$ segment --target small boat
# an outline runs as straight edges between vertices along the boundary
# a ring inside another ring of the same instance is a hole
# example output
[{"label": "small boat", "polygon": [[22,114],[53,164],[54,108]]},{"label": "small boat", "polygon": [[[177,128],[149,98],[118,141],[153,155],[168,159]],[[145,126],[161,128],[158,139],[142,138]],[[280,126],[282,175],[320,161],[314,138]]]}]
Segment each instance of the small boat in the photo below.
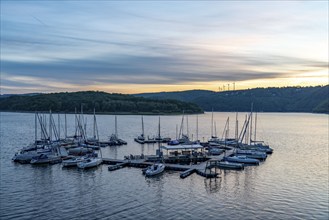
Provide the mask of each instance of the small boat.
[{"label": "small boat", "polygon": [[267,156],[266,152],[262,152],[254,150],[237,150],[236,153],[238,155],[245,155],[249,158],[253,158],[261,160],[265,160],[267,157]]},{"label": "small boat", "polygon": [[211,155],[219,155],[221,154],[226,150],[215,147],[210,147],[209,146],[208,151]]},{"label": "small boat", "polygon": [[90,153],[94,152],[93,151],[93,149],[88,147],[74,147],[76,148],[72,148],[68,150],[68,153],[72,155],[84,155]]},{"label": "small boat", "polygon": [[78,168],[84,169],[89,168],[96,167],[102,163],[102,159],[100,158],[94,157],[96,158],[89,158],[81,162],[78,162],[77,164]]},{"label": "small boat", "polygon": [[259,165],[259,162],[261,162],[257,159],[249,158],[243,155],[239,155],[241,156],[224,157],[224,159],[225,161],[238,163],[251,164]]},{"label": "small boat", "polygon": [[80,162],[82,162],[88,158],[85,157],[75,157],[70,159],[64,160],[62,162],[62,167],[67,167],[78,166],[76,165]]},{"label": "small boat", "polygon": [[51,164],[60,163],[62,160],[60,156],[50,155],[45,154],[41,154],[38,156],[33,157],[30,163],[33,164],[45,164],[49,163]]},{"label": "small boat", "polygon": [[148,177],[157,175],[163,172],[164,172],[165,166],[164,164],[160,163],[156,163],[152,165],[146,169],[145,174]]},{"label": "small boat", "polygon": [[145,140],[144,136],[142,133],[141,135],[134,139],[137,143],[144,144]]},{"label": "small boat", "polygon": [[244,169],[244,165],[240,163],[237,163],[225,161],[222,161],[218,163],[217,166],[222,169],[231,169],[240,170]]}]

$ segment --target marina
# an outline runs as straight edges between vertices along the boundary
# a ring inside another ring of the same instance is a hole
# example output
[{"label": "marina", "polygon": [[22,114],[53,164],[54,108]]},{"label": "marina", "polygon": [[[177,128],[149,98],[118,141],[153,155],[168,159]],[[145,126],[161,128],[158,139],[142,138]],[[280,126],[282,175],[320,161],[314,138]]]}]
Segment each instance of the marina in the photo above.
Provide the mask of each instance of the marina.
[{"label": "marina", "polygon": [[[252,139],[252,134],[256,139],[256,121],[255,124],[255,130],[252,130],[252,112],[246,114],[244,123],[240,132],[237,126],[235,128],[235,138],[229,138],[229,117],[226,121],[221,140],[217,136],[217,129],[213,117],[213,111],[211,117],[211,135],[208,142],[200,142],[198,139],[198,115],[196,119],[196,140],[190,140],[189,133],[188,115],[183,113],[179,132],[178,136],[176,128],[176,137],[177,143],[170,145],[171,138],[161,138],[161,116],[158,117],[157,135],[152,138],[144,139],[144,120],[141,116],[142,126],[142,134],[133,140],[140,144],[154,144],[159,146],[154,155],[131,155],[126,156],[121,160],[103,157],[100,146],[104,147],[106,143],[111,147],[116,146],[120,146],[128,143],[118,138],[118,129],[117,116],[115,116],[115,131],[110,138],[110,142],[100,141],[95,109],[92,117],[93,121],[92,126],[92,138],[87,138],[87,119],[84,115],[82,105],[81,112],[74,115],[75,123],[74,135],[68,137],[67,132],[67,118],[65,114],[64,130],[65,136],[61,138],[60,115],[58,114],[58,123],[55,122],[52,110],[48,115],[43,113],[35,113],[34,124],[35,122],[35,141],[27,147],[23,148],[12,157],[13,162],[37,164],[51,164],[62,163],[62,167],[76,167],[80,169],[88,169],[97,167],[103,164],[109,164],[108,169],[110,171],[118,170],[126,167],[138,167],[143,169],[142,173],[147,177],[163,174],[164,170],[180,171],[180,177],[185,178],[195,173],[206,178],[217,178],[220,173],[221,169],[243,170],[244,166],[249,165],[258,165],[268,157],[265,150],[271,150],[268,154],[274,151],[267,145],[255,145]],[[254,144],[251,150],[246,150],[246,146],[251,146]],[[236,126],[238,122],[236,117]]]},{"label": "marina", "polygon": [[[275,152],[268,154],[265,161],[260,161],[260,165],[237,165],[231,162],[223,161],[224,157],[229,157],[234,150],[232,146],[221,147],[225,151],[217,155],[209,155],[206,142],[210,135],[211,113],[198,115],[199,123],[198,133],[202,148],[190,149],[176,145],[176,149],[165,143],[161,143],[162,158],[161,162],[166,166],[161,174],[150,177],[143,176],[143,171],[158,161],[157,151],[159,147],[158,143],[140,145],[133,140],[140,132],[140,116],[118,116],[118,135],[127,141],[127,145],[102,147],[94,152],[102,159],[102,163],[96,167],[87,169],[80,169],[76,166],[70,167],[62,167],[65,161],[79,156],[70,155],[64,145],[57,150],[63,157],[61,163],[36,165],[11,162],[14,152],[24,149],[31,153],[36,147],[26,147],[28,142],[33,141],[35,132],[33,124],[35,114],[2,113],[6,129],[2,136],[1,153],[2,157],[1,164],[2,179],[1,190],[1,214],[3,218],[27,219],[37,215],[34,207],[40,207],[47,211],[46,218],[55,219],[58,214],[67,218],[81,218],[84,212],[89,218],[115,218],[134,216],[135,218],[150,219],[155,210],[165,216],[171,216],[173,211],[183,218],[190,218],[183,210],[189,210],[197,219],[206,217],[211,218],[211,213],[205,210],[206,206],[215,211],[221,203],[220,211],[225,218],[242,216],[247,213],[265,219],[269,216],[295,219],[290,213],[300,213],[300,216],[307,219],[314,214],[319,220],[326,216],[325,204],[327,204],[323,192],[326,188],[325,174],[327,170],[315,165],[319,162],[324,163],[326,149],[323,137],[327,132],[319,130],[309,141],[303,138],[309,131],[297,130],[308,126],[300,120],[306,117],[314,122],[314,128],[324,127],[323,121],[324,117],[320,115],[259,114],[257,134],[259,140],[265,140]],[[105,139],[110,134],[115,133],[113,124],[115,120],[115,116],[96,115],[100,140]],[[181,121],[181,116],[161,116],[161,135],[176,138],[175,131],[176,123]],[[214,113],[217,133],[222,133],[228,116],[235,119],[235,113]],[[150,125],[146,133],[157,136],[158,116],[144,116],[145,122]],[[74,136],[75,128],[75,114],[67,116],[67,136]],[[189,129],[191,140],[196,140],[196,116],[189,115]],[[87,119],[87,134],[93,134],[93,115],[84,115]],[[172,207],[169,211],[165,209],[158,209],[160,202],[166,207]],[[308,152],[310,142],[319,146]],[[245,207],[243,211],[229,209],[234,206]],[[16,211],[17,205],[31,211]],[[62,120],[61,127],[65,129],[64,115],[59,115]],[[282,203],[281,198],[290,202],[289,207]],[[303,163],[316,158],[317,163]],[[245,117],[240,113],[239,121],[244,121]],[[50,150],[38,148],[38,152],[46,152]],[[317,205],[314,204],[314,197],[322,198],[317,200]],[[65,206],[70,212],[63,210],[60,206]],[[305,193],[309,193],[302,198],[297,196]],[[295,157],[297,150],[302,157]],[[296,180],[301,187],[294,187]],[[62,140],[65,133],[62,128],[61,135]],[[87,209],[83,209],[75,204],[80,204]],[[311,175],[315,181],[307,180]],[[31,197],[36,198],[33,202],[29,202]],[[38,128],[38,138],[42,134]],[[244,124],[240,123],[239,132]],[[46,127],[49,131],[49,119]],[[283,116],[285,122],[280,122]],[[248,201],[243,199],[248,195]],[[289,126],[297,123],[296,127]],[[301,213],[301,206],[305,207]],[[280,199],[275,196],[280,194]],[[202,205],[197,202],[202,200]],[[220,139],[221,135],[215,135]],[[278,208],[284,212],[278,212]],[[18,138],[11,134],[22,137]],[[297,173],[306,174],[301,176]],[[233,137],[235,132],[231,132]]]}]

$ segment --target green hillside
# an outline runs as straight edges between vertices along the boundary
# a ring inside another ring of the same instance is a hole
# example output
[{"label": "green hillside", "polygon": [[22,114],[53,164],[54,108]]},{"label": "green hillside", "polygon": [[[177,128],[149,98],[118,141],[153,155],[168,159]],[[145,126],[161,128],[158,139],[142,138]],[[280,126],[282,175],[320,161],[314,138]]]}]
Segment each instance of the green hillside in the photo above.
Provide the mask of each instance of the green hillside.
[{"label": "green hillside", "polygon": [[264,88],[259,88],[244,90],[230,91],[218,92],[203,90],[194,90],[178,92],[170,92],[152,93],[136,94],[137,97],[141,97],[159,99],[173,99],[195,103],[206,111],[211,111],[212,109],[215,111],[249,111],[250,109],[251,103],[254,103],[254,108],[256,111],[273,112],[306,112],[329,113],[328,105],[329,93],[329,85],[325,86],[305,87]]},{"label": "green hillside", "polygon": [[1,98],[0,99],[0,111],[47,111],[51,110],[55,112],[74,112],[77,107],[79,111],[82,104],[83,108],[84,113],[92,113],[94,108],[97,113],[135,114],[180,114],[184,111],[188,113],[203,113],[203,110],[195,104],[176,100],[157,100],[129,95],[117,94],[111,94],[103,92],[86,91],[86,92],[61,93],[41,94],[29,96],[17,95]]}]

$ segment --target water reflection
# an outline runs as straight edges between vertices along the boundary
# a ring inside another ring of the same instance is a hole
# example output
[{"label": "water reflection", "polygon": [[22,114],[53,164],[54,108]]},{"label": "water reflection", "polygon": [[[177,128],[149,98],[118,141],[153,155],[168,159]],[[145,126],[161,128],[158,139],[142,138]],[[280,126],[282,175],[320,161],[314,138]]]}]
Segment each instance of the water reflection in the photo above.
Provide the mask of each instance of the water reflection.
[{"label": "water reflection", "polygon": [[219,192],[221,188],[222,178],[220,177],[216,178],[205,178],[204,181],[204,185],[206,190],[208,194],[215,193]]}]

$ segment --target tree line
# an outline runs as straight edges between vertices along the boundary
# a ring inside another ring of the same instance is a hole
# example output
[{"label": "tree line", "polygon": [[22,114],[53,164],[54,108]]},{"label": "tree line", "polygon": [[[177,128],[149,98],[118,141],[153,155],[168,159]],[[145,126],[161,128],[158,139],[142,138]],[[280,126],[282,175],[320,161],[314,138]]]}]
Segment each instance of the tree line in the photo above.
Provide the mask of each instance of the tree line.
[{"label": "tree line", "polygon": [[184,111],[187,113],[203,113],[203,110],[195,104],[176,100],[157,100],[129,95],[120,94],[112,93],[114,94],[96,91],[85,91],[81,92],[74,92],[70,93],[66,92],[61,93],[39,94],[29,96],[19,95],[15,95],[3,98],[0,99],[0,111],[26,111],[30,112],[37,111],[47,111],[51,110],[57,112],[71,112],[79,111],[81,107],[85,113],[92,113],[94,110],[98,113],[134,114],[180,114]]}]

